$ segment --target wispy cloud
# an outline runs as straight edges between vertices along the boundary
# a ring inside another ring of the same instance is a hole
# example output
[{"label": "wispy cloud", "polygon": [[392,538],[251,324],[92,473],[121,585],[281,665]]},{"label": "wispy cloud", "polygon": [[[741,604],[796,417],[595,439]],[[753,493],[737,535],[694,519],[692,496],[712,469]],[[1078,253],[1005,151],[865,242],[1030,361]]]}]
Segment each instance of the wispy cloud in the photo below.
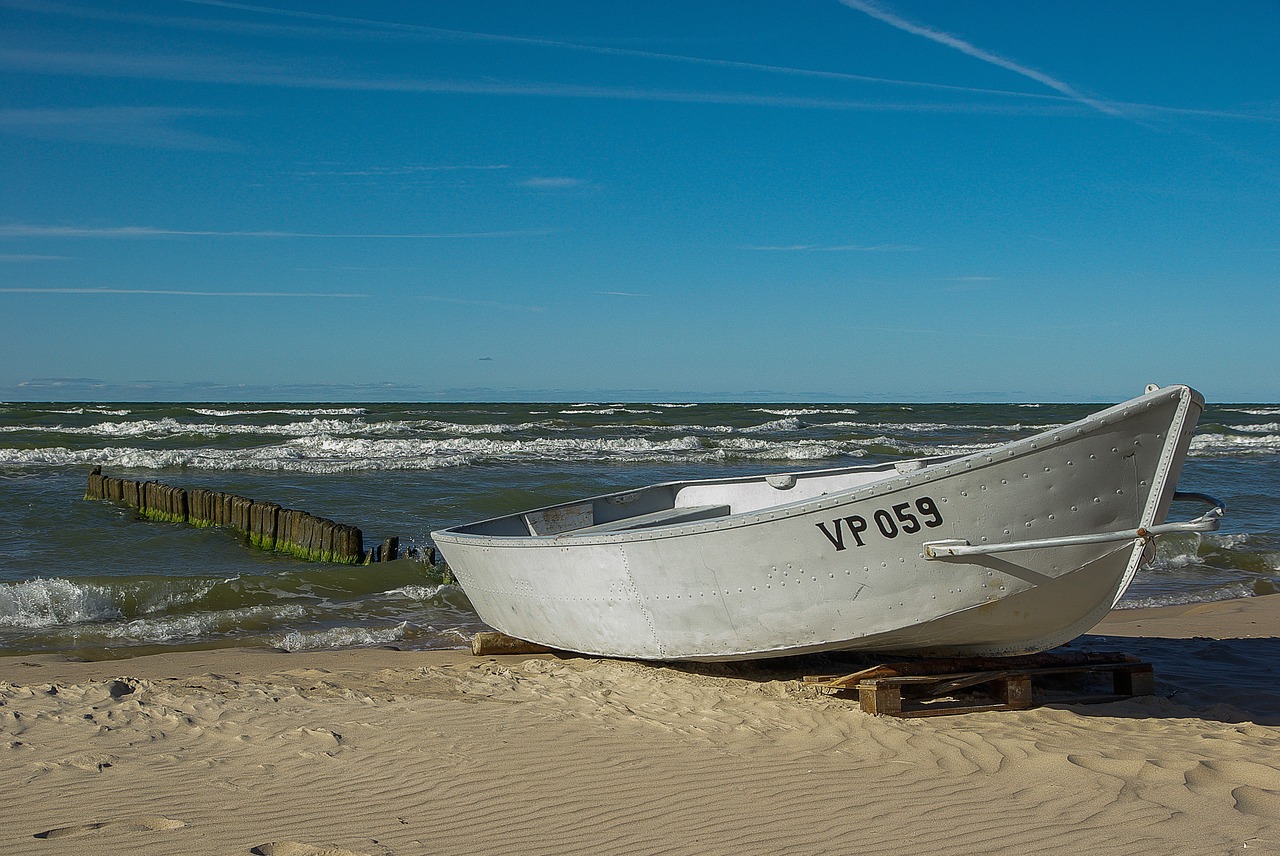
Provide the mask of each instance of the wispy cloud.
[{"label": "wispy cloud", "polygon": [[[550,39],[460,30],[212,0],[187,0],[188,4],[315,22],[315,27],[279,27],[235,21],[110,12],[68,4],[34,4],[39,11],[177,28],[254,32],[275,37],[404,39],[487,42],[699,65],[767,74],[881,85],[973,97],[970,101],[950,100],[934,103],[887,99],[849,99],[533,83],[356,77],[337,77],[317,70],[307,71],[273,62],[235,62],[214,54],[171,56],[0,49],[0,66],[24,72],[138,78],[309,89],[663,101],[842,111],[1038,115],[1079,115],[1083,107],[1109,115],[1149,118],[1167,115],[1280,123],[1275,110],[1241,111],[1187,109],[1094,98],[1053,77],[977,47],[959,37],[908,21],[871,0],[840,0],[846,5],[904,31],[930,39],[1049,87],[1054,93],[985,88],[603,46]],[[0,5],[34,8],[22,0],[0,0]]]},{"label": "wispy cloud", "polygon": [[600,295],[626,297],[629,298],[647,298],[651,296],[649,294],[621,291],[596,291],[595,293]]},{"label": "wispy cloud", "polygon": [[133,295],[158,296],[203,297],[258,298],[366,298],[370,295],[359,293],[291,292],[217,291],[162,289],[135,289],[83,287],[79,288],[16,288],[0,288],[0,293],[10,294],[59,295]]},{"label": "wispy cloud", "polygon": [[67,256],[51,255],[25,254],[0,254],[0,263],[17,263],[39,261],[57,261],[66,260]]},{"label": "wispy cloud", "polygon": [[[846,5],[906,31],[928,38],[1048,86],[1060,95],[905,79],[641,50],[532,37],[459,30],[396,22],[391,22],[217,0],[183,0],[192,4],[323,23],[327,27],[342,26],[337,35],[387,38],[392,36],[436,40],[489,42],[696,65],[769,74],[936,91],[1018,99],[1075,102],[1110,115],[1117,115],[1123,110],[1158,115],[1167,113],[1212,118],[1273,122],[1280,121],[1273,109],[1256,112],[1189,109],[1091,98],[1055,78],[979,48],[958,37],[907,21],[871,0],[840,0]],[[875,103],[848,102],[846,109],[885,110],[893,108]],[[318,27],[304,32],[332,38],[336,31]],[[941,109],[939,105],[921,105],[921,110]],[[230,25],[225,21],[208,23],[221,28]],[[981,112],[975,105],[968,105],[973,112]],[[187,20],[183,24],[198,26]]]},{"label": "wispy cloud", "polygon": [[1070,99],[1051,97],[1032,104],[983,101],[951,101],[933,102],[835,98],[736,92],[724,92],[530,82],[477,80],[356,77],[336,77],[322,72],[228,61],[216,56],[171,56],[0,49],[0,66],[21,72],[99,77],[112,77],[336,91],[452,94],[714,104],[841,111],[977,113],[1032,113],[1054,115],[1070,114],[1080,109]]},{"label": "wispy cloud", "polygon": [[531,177],[517,183],[521,187],[535,189],[567,189],[581,186],[585,184],[585,180],[568,177],[542,177]]},{"label": "wispy cloud", "polygon": [[0,110],[0,131],[41,139],[61,139],[141,147],[209,151],[222,151],[235,148],[229,141],[175,127],[179,120],[230,115],[228,111],[191,108],[153,107],[99,107],[78,108],[14,109]]},{"label": "wispy cloud", "polygon": [[616,57],[635,58],[783,75],[962,92],[1025,97],[1054,97],[1033,93],[989,89],[923,81],[908,80],[825,70],[794,67],[581,43],[552,39],[451,29],[415,24],[374,20],[307,11],[291,10],[220,0],[183,0],[189,4],[250,12],[270,16],[286,17],[357,28],[343,33],[360,33],[381,38],[396,35],[426,38],[431,40],[474,41],[564,50]]},{"label": "wispy cloud", "polygon": [[509,164],[468,164],[446,165],[405,164],[389,166],[371,166],[360,168],[342,168],[335,165],[328,168],[319,167],[296,171],[295,175],[304,177],[401,177],[422,174],[472,171],[494,171],[507,170],[511,168]]},{"label": "wispy cloud", "polygon": [[1108,115],[1118,116],[1123,114],[1110,103],[1088,96],[1070,85],[1051,76],[980,48],[957,36],[909,21],[870,0],[839,0],[843,5],[866,14],[902,31],[928,39],[956,50],[966,55],[1030,79],[1048,87],[1067,97]]},{"label": "wispy cloud", "polygon": [[129,226],[111,227],[74,226],[54,226],[19,224],[0,225],[0,238],[79,238],[138,239],[176,237],[249,238],[274,239],[372,239],[405,240],[484,239],[534,237],[551,234],[551,230],[541,229],[478,232],[436,233],[332,233],[269,231],[184,230]]}]

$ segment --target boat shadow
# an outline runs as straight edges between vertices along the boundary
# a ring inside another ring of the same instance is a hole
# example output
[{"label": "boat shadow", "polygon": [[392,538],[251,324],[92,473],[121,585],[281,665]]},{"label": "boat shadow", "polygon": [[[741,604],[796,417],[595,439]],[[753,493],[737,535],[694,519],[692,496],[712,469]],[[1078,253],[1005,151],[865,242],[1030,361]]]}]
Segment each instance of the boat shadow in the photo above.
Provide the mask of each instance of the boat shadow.
[{"label": "boat shadow", "polygon": [[1209,638],[1129,637],[1100,635],[1085,635],[1059,650],[1120,652],[1133,655],[1153,666],[1155,677],[1155,694],[1118,703],[1099,705],[1073,705],[1071,709],[1086,715],[1134,718],[1192,718],[1229,723],[1251,722],[1260,725],[1280,725],[1280,637]]},{"label": "boat shadow", "polygon": [[[1053,653],[1113,653],[1130,655],[1154,667],[1155,694],[1096,704],[1079,703],[1072,698],[1079,695],[1078,676],[1036,682],[1036,707],[1066,709],[1083,716],[1140,719],[1197,719],[1237,724],[1280,725],[1280,637],[1221,639],[1087,635],[1057,649]],[[668,663],[663,666],[690,674],[734,679],[755,683],[795,681],[811,675],[847,675],[878,664],[904,661],[901,656],[865,654],[825,653],[762,660],[715,663]],[[1111,675],[1100,671],[1094,678],[1109,681]],[[849,703],[857,707],[856,696]]]}]

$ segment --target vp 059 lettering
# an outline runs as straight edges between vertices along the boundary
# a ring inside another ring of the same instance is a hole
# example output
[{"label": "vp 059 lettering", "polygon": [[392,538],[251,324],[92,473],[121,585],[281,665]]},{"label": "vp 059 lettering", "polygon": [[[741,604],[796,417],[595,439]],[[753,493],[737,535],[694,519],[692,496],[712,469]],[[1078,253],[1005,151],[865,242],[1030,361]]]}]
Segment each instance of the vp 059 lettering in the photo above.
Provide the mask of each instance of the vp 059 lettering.
[{"label": "vp 059 lettering", "polygon": [[934,500],[928,497],[922,497],[913,502],[903,502],[892,506],[888,509],[878,509],[871,514],[871,521],[860,515],[850,515],[828,522],[822,522],[815,524],[838,552],[844,550],[851,544],[846,543],[847,538],[852,540],[854,546],[861,547],[865,545],[864,535],[873,537],[876,533],[885,538],[892,539],[901,534],[913,534],[921,531],[924,527],[935,528],[943,524],[943,517]]}]

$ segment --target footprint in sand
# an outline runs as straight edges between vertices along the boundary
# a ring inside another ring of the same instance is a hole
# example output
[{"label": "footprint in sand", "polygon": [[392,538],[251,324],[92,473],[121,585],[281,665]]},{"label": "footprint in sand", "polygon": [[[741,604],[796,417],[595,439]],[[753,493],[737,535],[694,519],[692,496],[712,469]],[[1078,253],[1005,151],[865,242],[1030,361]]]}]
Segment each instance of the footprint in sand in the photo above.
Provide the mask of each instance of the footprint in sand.
[{"label": "footprint in sand", "polygon": [[249,851],[256,856],[370,856],[370,854],[362,853],[339,848],[331,848],[321,847],[295,842],[282,841],[267,843],[254,847]]},{"label": "footprint in sand", "polygon": [[184,821],[160,816],[150,817],[119,819],[82,824],[56,828],[37,833],[33,837],[40,839],[57,839],[78,836],[108,830],[140,832],[147,831],[162,831],[182,828],[188,825]]}]

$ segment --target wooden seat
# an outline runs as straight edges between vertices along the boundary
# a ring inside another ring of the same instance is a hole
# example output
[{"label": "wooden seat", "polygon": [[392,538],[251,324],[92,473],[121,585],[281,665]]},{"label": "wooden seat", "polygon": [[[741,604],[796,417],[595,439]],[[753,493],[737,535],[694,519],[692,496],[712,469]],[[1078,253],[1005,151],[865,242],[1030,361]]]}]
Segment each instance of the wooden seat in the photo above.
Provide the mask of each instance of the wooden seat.
[{"label": "wooden seat", "polygon": [[730,505],[702,505],[670,508],[589,526],[558,534],[572,536],[601,534],[635,529],[674,525],[727,516],[730,512]]}]

